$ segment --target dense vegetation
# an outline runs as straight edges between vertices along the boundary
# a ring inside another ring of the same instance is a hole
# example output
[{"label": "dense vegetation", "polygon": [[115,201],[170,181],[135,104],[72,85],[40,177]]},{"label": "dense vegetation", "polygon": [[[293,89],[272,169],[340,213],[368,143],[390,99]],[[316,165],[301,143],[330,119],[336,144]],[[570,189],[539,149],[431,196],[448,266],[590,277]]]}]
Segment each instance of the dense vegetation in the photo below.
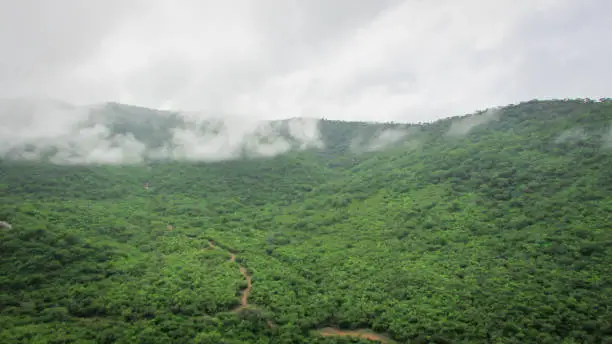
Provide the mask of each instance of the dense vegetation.
[{"label": "dense vegetation", "polygon": [[[410,343],[612,343],[612,101],[560,101],[532,101],[499,109],[488,121],[477,120],[490,114],[477,114],[411,126],[324,121],[320,124],[326,148],[294,152],[268,159],[251,159],[212,163],[151,161],[144,165],[110,166],[63,166],[36,162],[4,161],[0,163],[0,218],[12,226],[0,229],[0,343],[372,343],[355,337],[326,336],[316,330],[329,327],[347,331],[361,329],[383,334],[379,341]],[[397,128],[411,132],[393,145],[375,152],[351,151],[353,139]],[[247,307],[240,308],[240,292],[248,285],[238,266],[243,266],[253,280]]]}]

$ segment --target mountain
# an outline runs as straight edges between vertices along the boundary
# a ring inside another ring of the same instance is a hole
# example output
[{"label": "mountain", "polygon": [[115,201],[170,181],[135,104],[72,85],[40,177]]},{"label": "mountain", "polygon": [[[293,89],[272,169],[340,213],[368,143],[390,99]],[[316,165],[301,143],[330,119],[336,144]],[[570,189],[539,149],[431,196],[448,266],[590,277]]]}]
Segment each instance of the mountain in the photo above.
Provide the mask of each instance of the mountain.
[{"label": "mountain", "polygon": [[64,127],[48,119],[29,133],[14,124],[2,133],[5,148],[0,170],[0,270],[0,342],[125,343],[456,343],[604,343],[612,340],[612,217],[612,101],[575,99],[525,102],[422,124],[348,122],[297,118],[277,122],[214,118],[113,104],[81,108],[78,116],[57,116]]},{"label": "mountain", "polygon": [[[408,126],[397,124],[362,123],[344,123],[336,121],[322,121],[311,118],[295,118],[275,121],[257,120],[234,116],[215,116],[207,114],[161,111],[115,103],[110,103],[87,106],[77,106],[51,101],[12,100],[0,102],[0,117],[5,124],[0,132],[1,154],[7,159],[41,159],[58,164],[129,164],[164,160],[219,161],[242,159],[246,157],[271,157],[289,152],[328,147],[326,151],[345,152],[349,149],[376,150],[398,142],[404,133],[398,131]],[[355,138],[363,141],[346,142]]]}]

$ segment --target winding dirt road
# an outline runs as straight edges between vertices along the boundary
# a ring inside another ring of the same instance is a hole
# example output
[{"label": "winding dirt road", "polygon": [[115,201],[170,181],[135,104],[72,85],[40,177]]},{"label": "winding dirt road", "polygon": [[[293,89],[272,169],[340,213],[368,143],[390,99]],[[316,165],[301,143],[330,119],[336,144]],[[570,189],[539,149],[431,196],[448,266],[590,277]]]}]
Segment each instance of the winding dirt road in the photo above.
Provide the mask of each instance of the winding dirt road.
[{"label": "winding dirt road", "polygon": [[[348,337],[354,337],[374,341],[378,341],[385,344],[391,344],[396,342],[381,334],[375,333],[367,329],[347,330],[342,330],[337,328],[327,327],[314,331],[322,336],[337,337],[341,336]],[[238,311],[249,306],[248,299],[252,289],[252,278],[244,266],[238,264],[241,273],[247,282],[247,287],[243,289],[240,301],[241,305],[235,308],[234,311]],[[230,262],[236,262],[236,255],[228,250],[230,254]],[[209,240],[209,246],[212,250],[217,248],[213,240]],[[270,328],[277,327],[270,319],[266,322]]]},{"label": "winding dirt road", "polygon": [[[237,311],[245,307],[249,306],[248,299],[252,289],[252,279],[250,275],[244,266],[238,264],[239,270],[247,282],[247,287],[241,291],[242,295],[241,296],[241,305],[234,309]],[[236,262],[236,255],[230,252],[230,262]],[[209,247],[214,249],[216,247],[213,240],[209,240]]]},{"label": "winding dirt road", "polygon": [[[241,273],[244,277],[247,282],[247,286],[246,288],[242,290],[241,302],[241,306],[238,307],[237,310],[248,306],[248,298],[252,289],[252,280],[250,275],[246,269],[246,268],[239,264],[239,269]],[[230,261],[235,262],[236,258],[235,254],[231,253],[231,256]]]}]

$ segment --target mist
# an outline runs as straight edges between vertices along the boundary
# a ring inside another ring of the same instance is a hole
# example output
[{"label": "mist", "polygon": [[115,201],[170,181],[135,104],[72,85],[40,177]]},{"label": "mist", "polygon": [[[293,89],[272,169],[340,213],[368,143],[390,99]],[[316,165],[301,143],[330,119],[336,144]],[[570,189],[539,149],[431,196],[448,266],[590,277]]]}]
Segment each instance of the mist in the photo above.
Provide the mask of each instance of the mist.
[{"label": "mist", "polygon": [[366,148],[367,151],[378,151],[382,150],[391,145],[399,141],[408,135],[408,133],[406,130],[396,129],[389,129],[383,131],[371,140]]},{"label": "mist", "polygon": [[0,102],[0,157],[21,160],[46,160],[52,163],[65,165],[84,164],[138,164],[150,159],[218,162],[249,157],[272,157],[295,149],[324,148],[319,129],[319,119],[297,118],[282,121],[266,121],[233,116],[217,117],[196,112],[163,114],[154,110],[118,106],[119,112],[113,112],[113,107],[104,109],[104,105],[88,106],[76,106],[52,100],[40,100],[13,99]]},{"label": "mist", "polygon": [[584,129],[580,127],[570,129],[566,130],[559,134],[555,139],[555,144],[566,143],[573,143],[588,140],[589,136]]},{"label": "mist", "polygon": [[380,130],[371,137],[367,137],[362,134],[359,134],[352,138],[350,145],[350,150],[355,153],[377,152],[386,150],[401,144],[405,147],[415,147],[419,140],[414,136],[419,130],[414,127],[407,127],[406,125],[402,125],[395,128],[391,128]]},{"label": "mist", "polygon": [[603,138],[603,147],[607,149],[612,149],[612,123],[607,133]]},{"label": "mist", "polygon": [[446,132],[446,136],[453,137],[460,137],[464,136],[468,134],[475,128],[486,124],[492,121],[500,119],[499,118],[501,108],[490,108],[482,113],[473,115],[455,120],[451,124],[450,129]]},{"label": "mist", "polygon": [[313,119],[291,119],[287,121],[288,133],[283,133],[283,122],[275,122],[236,117],[214,118],[199,118],[192,115],[189,120],[190,126],[186,128],[171,128],[172,138],[168,144],[152,153],[151,158],[198,161],[207,161],[212,162],[237,159],[244,157],[271,157],[286,153],[293,149],[323,148],[323,143],[320,137],[319,126],[319,120]]}]

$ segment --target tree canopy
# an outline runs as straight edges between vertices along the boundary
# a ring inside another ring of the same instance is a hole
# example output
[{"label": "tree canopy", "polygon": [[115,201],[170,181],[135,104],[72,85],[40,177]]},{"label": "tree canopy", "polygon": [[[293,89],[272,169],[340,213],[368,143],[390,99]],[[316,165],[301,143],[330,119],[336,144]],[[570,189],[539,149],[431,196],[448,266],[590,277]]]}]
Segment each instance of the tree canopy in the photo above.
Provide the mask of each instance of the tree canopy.
[{"label": "tree canopy", "polygon": [[[181,161],[152,161],[129,165],[59,165],[44,161],[1,160],[0,170],[0,230],[0,343],[375,343],[612,343],[612,102],[576,99],[527,102],[426,124],[366,123],[322,120],[318,125],[325,147],[295,150],[270,158],[246,158],[215,162]],[[159,146],[166,133],[147,129],[142,119],[128,121],[118,115],[114,129],[143,136],[152,147]],[[241,295],[248,289],[248,305],[241,308]],[[156,115],[140,108],[143,117],[154,121]],[[164,117],[164,123],[179,123],[176,117]]]}]

